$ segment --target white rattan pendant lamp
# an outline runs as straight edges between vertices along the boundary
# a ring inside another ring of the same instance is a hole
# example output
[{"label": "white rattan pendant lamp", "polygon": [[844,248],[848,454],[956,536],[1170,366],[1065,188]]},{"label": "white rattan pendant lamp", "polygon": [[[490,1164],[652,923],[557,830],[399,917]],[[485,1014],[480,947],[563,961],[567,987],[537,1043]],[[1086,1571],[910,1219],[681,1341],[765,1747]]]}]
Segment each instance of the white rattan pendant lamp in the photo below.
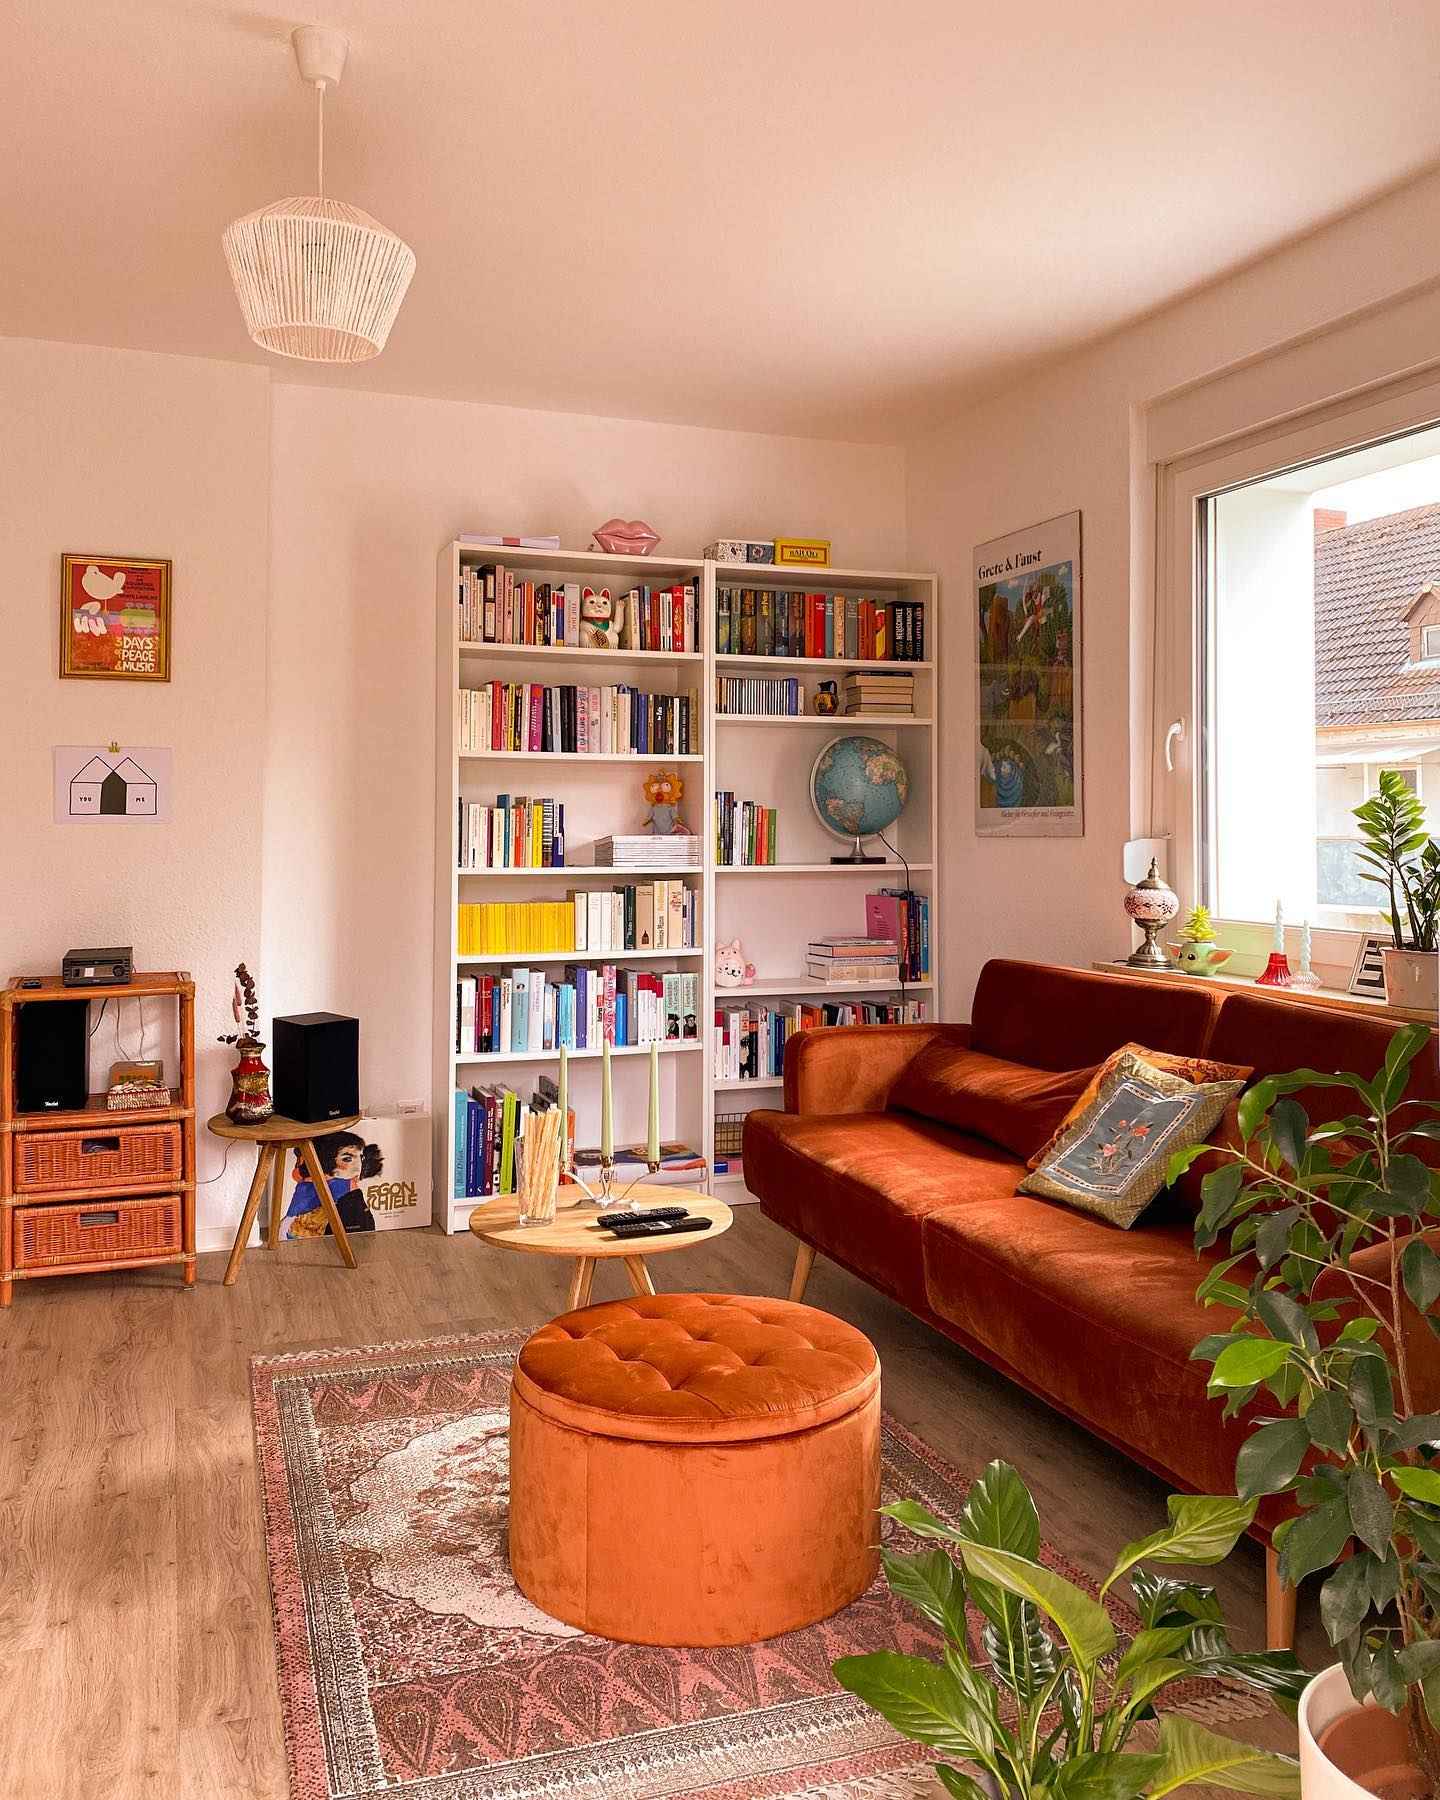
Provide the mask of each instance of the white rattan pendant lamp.
[{"label": "white rattan pendant lamp", "polygon": [[285,198],[232,222],[222,235],[224,253],[249,334],[256,344],[276,354],[307,361],[346,364],[367,360],[382,352],[411,280],[417,259],[404,241],[364,211],[324,196],[324,101],[327,88],[340,80],[349,46],[344,34],[308,25],[292,32],[292,44],[302,78],[318,90],[317,195]]}]

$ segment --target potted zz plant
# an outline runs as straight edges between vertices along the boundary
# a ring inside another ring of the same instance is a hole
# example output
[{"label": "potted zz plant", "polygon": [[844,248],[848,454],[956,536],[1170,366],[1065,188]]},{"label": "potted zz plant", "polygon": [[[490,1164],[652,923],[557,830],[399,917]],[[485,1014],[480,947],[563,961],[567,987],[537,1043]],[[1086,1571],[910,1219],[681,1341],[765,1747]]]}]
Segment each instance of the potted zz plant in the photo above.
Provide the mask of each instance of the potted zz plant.
[{"label": "potted zz plant", "polygon": [[1440,959],[1437,953],[1437,919],[1440,915],[1440,846],[1427,834],[1423,804],[1397,771],[1382,770],[1377,793],[1354,811],[1364,847],[1357,853],[1363,879],[1386,888],[1392,945],[1383,950],[1387,998],[1391,1003],[1434,1013],[1440,1001]]},{"label": "potted zz plant", "polygon": [[[1295,1511],[1273,1533],[1281,1576],[1290,1585],[1323,1570],[1320,1617],[1341,1661],[1313,1679],[1299,1706],[1301,1763],[1306,1800],[1358,1800],[1357,1789],[1389,1796],[1440,1794],[1440,1413],[1423,1409],[1440,1398],[1432,1334],[1440,1338],[1440,1261],[1423,1226],[1440,1217],[1440,1175],[1415,1154],[1417,1146],[1440,1139],[1440,1106],[1404,1099],[1411,1063],[1430,1046],[1430,1029],[1417,1023],[1397,1030],[1375,1077],[1306,1070],[1258,1081],[1238,1102],[1240,1149],[1219,1149],[1223,1164],[1204,1178],[1196,1247],[1228,1250],[1197,1290],[1201,1299],[1236,1311],[1233,1326],[1202,1341],[1194,1354],[1212,1365],[1208,1388],[1232,1413],[1268,1397],[1277,1407],[1245,1440],[1237,1461],[1237,1493],[1248,1501],[1283,1494]],[[1338,1086],[1351,1111],[1314,1128],[1295,1091]],[[1172,1181],[1207,1147],[1177,1152],[1168,1169]]]},{"label": "potted zz plant", "polygon": [[[1125,1549],[1095,1598],[1041,1563],[1039,1519],[1030,1494],[1014,1468],[995,1460],[972,1486],[957,1527],[944,1523],[915,1501],[903,1500],[881,1510],[934,1549],[882,1555],[891,1589],[917,1607],[943,1637],[940,1660],[886,1652],[842,1658],[833,1665],[837,1680],[937,1758],[935,1774],[947,1793],[961,1800],[1155,1800],[1193,1782],[1255,1794],[1286,1796],[1299,1792],[1295,1762],[1218,1735],[1176,1712],[1166,1714],[1144,1749],[1131,1741],[1138,1725],[1156,1718],[1156,1700],[1171,1683],[1201,1678],[1238,1680],[1268,1691],[1292,1711],[1307,1678],[1288,1652],[1237,1653],[1230,1648],[1213,1588],[1142,1570],[1146,1557],[1168,1565],[1206,1565],[1221,1562],[1252,1519],[1256,1503],[1229,1498],[1171,1496],[1167,1526]],[[1143,1628],[1123,1650],[1102,1597],[1127,1576]],[[967,1609],[971,1606],[982,1623],[975,1642]]]}]

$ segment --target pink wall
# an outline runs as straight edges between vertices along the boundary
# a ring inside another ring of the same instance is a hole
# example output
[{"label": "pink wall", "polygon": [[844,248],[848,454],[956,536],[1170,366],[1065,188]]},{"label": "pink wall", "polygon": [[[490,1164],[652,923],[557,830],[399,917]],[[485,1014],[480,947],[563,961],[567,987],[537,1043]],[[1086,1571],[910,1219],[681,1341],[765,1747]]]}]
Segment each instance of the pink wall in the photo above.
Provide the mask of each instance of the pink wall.
[{"label": "pink wall", "polygon": [[[269,385],[265,371],[216,361],[0,338],[0,464],[5,470],[3,649],[0,655],[0,837],[6,851],[0,974],[56,971],[67,948],[130,942],[144,968],[189,968],[199,987],[197,1051],[202,1119],[224,1106],[231,1055],[214,1040],[229,1024],[230,969],[241,958],[257,962],[260,953],[262,765],[265,738]],[[173,560],[173,675],[168,684],[57,679],[57,628],[61,554],[68,550],[167,556]],[[174,817],[151,824],[104,820],[71,825],[53,823],[51,753],[53,746],[112,740],[174,748]],[[236,1215],[249,1171],[235,1155],[225,1178],[201,1189],[201,1221]],[[92,1063],[102,1085],[116,1052],[113,1007],[94,1037]],[[126,1054],[139,1045],[137,1007],[131,1001],[119,1021]],[[221,1159],[213,1139],[200,1147],[201,1179],[219,1170]]]},{"label": "pink wall", "polygon": [[[1014,955],[1078,963],[1129,952],[1122,911],[1121,846],[1150,827],[1144,777],[1149,757],[1147,674],[1153,573],[1154,469],[1148,460],[1147,425],[1163,411],[1168,457],[1408,370],[1439,343],[1432,329],[1410,329],[1417,310],[1433,326],[1440,266],[1440,175],[1426,179],[1160,314],[1054,364],[906,446],[909,561],[939,571],[952,621],[944,649],[942,761],[950,780],[941,834],[951,906],[942,1005],[949,1017],[966,1015],[977,971],[989,956]],[[978,840],[973,829],[975,674],[969,607],[971,552],[976,543],[1077,507],[1083,512],[1086,835],[1080,839]],[[1354,313],[1354,329],[1327,334]]]}]

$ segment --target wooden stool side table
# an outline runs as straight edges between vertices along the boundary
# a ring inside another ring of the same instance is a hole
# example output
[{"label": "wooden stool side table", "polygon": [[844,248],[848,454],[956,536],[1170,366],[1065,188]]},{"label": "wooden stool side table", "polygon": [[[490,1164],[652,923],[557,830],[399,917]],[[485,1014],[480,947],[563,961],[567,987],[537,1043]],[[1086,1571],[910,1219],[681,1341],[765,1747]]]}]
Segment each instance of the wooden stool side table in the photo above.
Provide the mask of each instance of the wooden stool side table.
[{"label": "wooden stool side table", "polygon": [[220,1138],[254,1143],[258,1149],[256,1166],[222,1283],[235,1284],[252,1227],[268,1184],[270,1194],[268,1246],[278,1247],[283,1205],[283,1175],[285,1150],[295,1148],[315,1188],[341,1260],[348,1268],[356,1268],[356,1259],[315,1148],[314,1137],[351,1129],[361,1121],[359,1115],[312,1123],[299,1122],[277,1114],[255,1123],[233,1121],[223,1113],[210,1118],[207,1129]]}]

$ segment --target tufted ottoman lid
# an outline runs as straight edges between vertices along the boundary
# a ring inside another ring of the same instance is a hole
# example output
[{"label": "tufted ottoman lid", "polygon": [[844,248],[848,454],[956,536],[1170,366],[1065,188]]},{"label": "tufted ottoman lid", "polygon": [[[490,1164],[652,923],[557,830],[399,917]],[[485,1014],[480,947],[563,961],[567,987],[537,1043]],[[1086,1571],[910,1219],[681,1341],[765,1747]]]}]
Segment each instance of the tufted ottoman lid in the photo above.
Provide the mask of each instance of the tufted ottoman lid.
[{"label": "tufted ottoman lid", "polygon": [[514,1375],[515,1394],[546,1416],[591,1435],[670,1442],[730,1442],[788,1435],[847,1415],[878,1392],[880,1373],[876,1350],[859,1330],[815,1308],[775,1299],[725,1295],[665,1294],[594,1306],[563,1315],[533,1334],[520,1352]]}]

